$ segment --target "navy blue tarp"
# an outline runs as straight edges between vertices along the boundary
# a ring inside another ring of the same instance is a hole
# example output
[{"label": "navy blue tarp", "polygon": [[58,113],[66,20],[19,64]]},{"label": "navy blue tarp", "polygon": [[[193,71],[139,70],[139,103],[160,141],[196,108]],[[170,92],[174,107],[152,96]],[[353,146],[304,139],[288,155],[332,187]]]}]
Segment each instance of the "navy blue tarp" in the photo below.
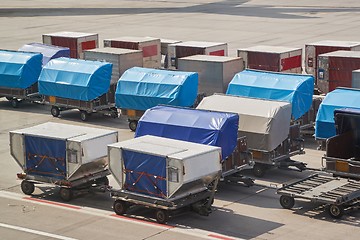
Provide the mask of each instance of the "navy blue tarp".
[{"label": "navy blue tarp", "polygon": [[43,66],[47,64],[51,59],[53,59],[61,57],[70,57],[70,49],[66,47],[61,47],[50,45],[43,44],[39,43],[30,43],[22,46],[18,51],[22,51],[40,53],[43,55],[42,64]]},{"label": "navy blue tarp", "polygon": [[110,84],[112,69],[112,64],[104,62],[75,59],[65,58],[61,57],[50,61],[44,66],[39,78],[39,93],[46,96],[52,96],[85,101],[90,101],[99,97],[108,92]]},{"label": "navy blue tarp", "polygon": [[130,191],[157,197],[164,198],[167,196],[166,171],[166,158],[132,151],[122,149],[122,155],[124,162],[126,174],[126,177],[124,185],[125,189]]},{"label": "navy blue tarp", "polygon": [[0,50],[0,87],[13,88],[25,89],[31,86],[37,82],[41,71],[42,63],[42,55],[38,53],[22,52],[14,51]]},{"label": "navy blue tarp", "polygon": [[299,118],[307,112],[308,112],[312,104],[312,99],[314,88],[314,77],[310,75],[292,74],[254,70],[245,70],[235,75],[228,87],[226,94],[231,95],[256,98],[270,100],[285,101],[292,104],[292,115],[295,120]]},{"label": "navy blue tarp", "polygon": [[146,135],[151,135],[186,141],[214,146],[219,146],[222,150],[222,159],[225,160],[235,149],[237,142],[237,138],[239,118],[238,114],[233,113],[217,112],[185,108],[165,106],[156,106],[146,111],[139,121],[136,130],[135,137],[138,137]]},{"label": "navy blue tarp", "polygon": [[45,138],[30,136],[25,136],[26,165],[26,169],[25,173],[29,175],[36,175],[50,177],[60,179],[66,179],[66,140],[61,140]]}]

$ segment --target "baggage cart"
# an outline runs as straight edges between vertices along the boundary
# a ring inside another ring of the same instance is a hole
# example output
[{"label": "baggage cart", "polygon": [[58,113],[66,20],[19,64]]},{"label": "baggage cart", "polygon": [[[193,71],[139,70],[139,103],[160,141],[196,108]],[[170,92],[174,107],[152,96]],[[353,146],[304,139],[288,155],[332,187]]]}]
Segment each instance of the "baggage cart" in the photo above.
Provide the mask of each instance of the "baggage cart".
[{"label": "baggage cart", "polygon": [[60,187],[60,197],[65,201],[70,201],[74,195],[79,192],[87,191],[92,188],[96,187],[103,191],[108,185],[108,180],[106,176],[109,175],[107,152],[107,145],[113,143],[117,142],[117,132],[108,130],[48,122],[36,126],[18,130],[10,131],[10,146],[11,154],[21,168],[23,172],[17,174],[18,178],[22,179],[21,188],[25,194],[30,195],[33,193],[37,184],[47,184]]},{"label": "baggage cart", "polygon": [[358,208],[360,201],[360,182],[358,181],[341,178],[323,174],[315,174],[306,178],[284,186],[277,190],[277,194],[281,195],[280,200],[281,206],[286,209],[291,209],[295,203],[295,199],[302,199],[309,200],[314,203],[326,204],[326,210],[331,217],[337,219],[342,217],[345,211]]},{"label": "baggage cart", "polygon": [[221,167],[220,163],[221,149],[218,147],[210,146],[154,136],[144,136],[110,145],[108,147],[110,165],[110,170],[120,187],[118,190],[111,190],[111,194],[115,199],[113,208],[116,214],[120,215],[125,214],[130,207],[137,206],[141,206],[155,210],[155,217],[158,223],[165,223],[172,214],[177,210],[183,210],[188,206],[200,214],[206,216],[210,214],[215,192],[220,175]]}]

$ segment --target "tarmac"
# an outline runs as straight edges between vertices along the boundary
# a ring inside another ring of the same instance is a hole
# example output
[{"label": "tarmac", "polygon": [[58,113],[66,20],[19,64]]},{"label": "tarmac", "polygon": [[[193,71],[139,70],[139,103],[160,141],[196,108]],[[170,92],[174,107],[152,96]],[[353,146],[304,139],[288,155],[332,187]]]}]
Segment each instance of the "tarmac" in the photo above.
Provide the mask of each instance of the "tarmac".
[{"label": "tarmac", "polygon": [[[22,170],[11,157],[9,149],[9,131],[50,121],[118,130],[120,141],[132,138],[133,134],[128,128],[126,118],[113,119],[98,115],[93,116],[87,123],[81,122],[78,111],[69,111],[56,118],[51,117],[49,106],[27,103],[21,103],[19,108],[14,109],[6,99],[0,99],[0,239],[7,239],[198,239],[335,239],[358,239],[360,231],[360,211],[349,212],[340,220],[334,220],[327,215],[323,205],[298,200],[292,210],[283,209],[279,203],[279,197],[273,188],[312,175],[312,171],[298,172],[275,169],[268,171],[264,177],[255,181],[265,186],[246,187],[221,183],[216,194],[213,211],[207,218],[191,212],[185,212],[171,219],[167,225],[156,224],[151,210],[135,209],[124,217],[115,216],[112,208],[113,200],[108,193],[93,192],[79,196],[69,203],[63,203],[58,194],[58,189],[45,185],[39,185],[31,198],[20,191],[20,182],[15,175]],[[63,31],[72,31],[98,33],[102,48],[102,39],[125,36],[148,36],[178,40],[192,40],[222,42],[228,42],[230,56],[236,56],[236,49],[258,45],[266,45],[302,47],[307,43],[324,40],[360,41],[360,34],[358,30],[360,19],[360,2],[353,0],[337,1],[333,0],[323,1],[300,0],[295,2],[282,0],[267,1],[263,0],[221,1],[202,0],[146,1],[90,0],[86,1],[2,0],[0,4],[0,49],[17,49],[28,42],[42,42],[42,34]],[[317,144],[312,136],[305,136],[305,155],[296,156],[292,159],[307,162],[309,167],[320,169],[324,151],[317,150]],[[111,177],[110,182],[113,187],[118,187]]]}]

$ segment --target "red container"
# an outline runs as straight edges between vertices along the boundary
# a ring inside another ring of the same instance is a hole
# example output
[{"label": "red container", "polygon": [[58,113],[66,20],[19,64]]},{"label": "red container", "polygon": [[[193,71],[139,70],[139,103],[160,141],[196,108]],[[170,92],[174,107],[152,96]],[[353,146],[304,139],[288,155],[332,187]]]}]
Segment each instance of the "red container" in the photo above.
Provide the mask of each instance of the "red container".
[{"label": "red container", "polygon": [[308,44],[305,45],[305,69],[306,73],[311,74],[315,77],[315,85],[317,85],[317,70],[318,56],[321,54],[332,52],[340,50],[353,51],[359,51],[360,49],[360,42],[338,41],[334,41],[326,40]]},{"label": "red container", "polygon": [[302,73],[302,48],[296,48],[273,46],[260,46],[262,45],[243,49],[238,49],[238,57],[241,57],[244,61],[245,68],[263,70],[277,72],[281,72]]},{"label": "red container", "polygon": [[44,34],[43,37],[43,43],[46,44],[64,47],[68,47],[70,50],[70,58],[79,58],[83,59],[83,51],[90,49],[98,48],[98,34],[91,33],[71,32],[56,32],[58,33]]},{"label": "red container", "polygon": [[319,90],[323,93],[327,93],[332,91],[338,87],[352,87],[352,71],[360,68],[360,51],[336,51],[330,53],[322,54],[318,56],[318,75],[317,73],[318,81],[318,86]]}]

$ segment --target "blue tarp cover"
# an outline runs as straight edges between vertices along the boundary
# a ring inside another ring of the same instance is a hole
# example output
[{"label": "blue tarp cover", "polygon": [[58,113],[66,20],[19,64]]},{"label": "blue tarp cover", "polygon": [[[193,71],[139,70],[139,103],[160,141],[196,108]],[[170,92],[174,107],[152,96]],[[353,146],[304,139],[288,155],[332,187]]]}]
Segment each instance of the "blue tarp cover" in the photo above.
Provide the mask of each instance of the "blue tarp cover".
[{"label": "blue tarp cover", "polygon": [[222,159],[225,160],[235,149],[237,142],[237,138],[239,118],[238,114],[232,113],[218,112],[165,106],[156,106],[146,111],[139,121],[136,130],[135,137],[138,137],[146,135],[151,135],[192,142],[214,146],[218,146],[222,148]]},{"label": "blue tarp cover", "polygon": [[25,136],[26,165],[26,169],[25,173],[29,175],[36,175],[43,176],[60,179],[66,179],[66,140],[61,140],[45,138],[30,136]]},{"label": "blue tarp cover", "polygon": [[22,51],[39,53],[43,54],[42,65],[44,65],[47,63],[52,59],[58,58],[61,57],[70,57],[70,49],[65,47],[61,47],[50,45],[43,44],[39,43],[30,43],[22,46],[18,51]]},{"label": "blue tarp cover", "polygon": [[0,87],[25,89],[37,82],[41,71],[42,55],[37,53],[23,52],[14,51],[0,50]]},{"label": "blue tarp cover", "polygon": [[292,115],[295,120],[308,112],[312,104],[312,99],[314,87],[314,78],[310,75],[290,74],[252,70],[245,70],[235,75],[228,87],[226,94],[247,97],[260,98],[260,99],[284,101],[288,102],[292,104]]},{"label": "blue tarp cover", "polygon": [[166,177],[166,158],[132,151],[123,149],[122,151],[122,155],[124,162],[126,174],[126,177],[124,185],[125,189],[130,191],[157,197],[164,198],[167,196]]},{"label": "blue tarp cover", "polygon": [[338,88],[333,91],[327,94],[320,106],[316,117],[315,134],[315,138],[320,139],[326,139],[336,135],[336,132],[334,118],[334,112],[336,109],[347,108],[353,108],[360,109],[360,90],[352,89]]},{"label": "blue tarp cover", "polygon": [[43,95],[60,97],[85,101],[90,101],[95,99],[106,93],[109,90],[112,70],[112,64],[98,61],[90,61],[66,58],[58,58],[50,61],[44,66],[39,78],[39,93]]},{"label": "blue tarp cover", "polygon": [[134,67],[124,72],[124,74],[119,79],[116,91],[116,105],[118,108],[139,110],[145,110],[160,104],[188,107],[193,105],[197,96],[198,84],[198,74],[193,72],[188,72],[172,71],[151,69],[147,68]]}]

